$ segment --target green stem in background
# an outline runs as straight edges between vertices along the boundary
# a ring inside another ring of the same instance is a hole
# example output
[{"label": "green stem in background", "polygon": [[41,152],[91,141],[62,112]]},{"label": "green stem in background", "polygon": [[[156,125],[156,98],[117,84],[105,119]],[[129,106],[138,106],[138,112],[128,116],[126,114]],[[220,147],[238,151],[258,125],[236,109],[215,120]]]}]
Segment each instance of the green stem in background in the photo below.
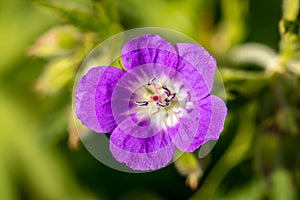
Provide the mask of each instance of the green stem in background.
[{"label": "green stem in background", "polygon": [[286,66],[291,59],[299,59],[300,57],[300,40],[299,36],[300,36],[299,32],[300,28],[299,14],[300,2],[299,0],[283,0],[283,15],[281,21],[280,19],[279,28],[281,36],[280,47],[280,63],[283,67]]},{"label": "green stem in background", "polygon": [[226,174],[234,167],[236,166],[249,156],[248,154],[251,147],[252,141],[255,135],[256,130],[255,129],[255,118],[257,110],[257,105],[253,103],[248,105],[243,109],[240,110],[241,114],[236,116],[244,115],[239,124],[239,128],[238,129],[235,137],[231,144],[225,153],[222,157],[216,164],[210,172],[208,176],[205,180],[203,184],[200,188],[194,195],[191,199],[192,200],[206,199],[205,200],[212,198],[213,195],[217,190]]},{"label": "green stem in background", "polygon": [[300,3],[299,0],[283,0],[283,19],[290,20],[288,21],[293,21],[297,20],[297,18],[298,16]]},{"label": "green stem in background", "polygon": [[218,29],[212,41],[212,47],[217,53],[221,54],[225,52],[233,46],[243,41],[246,35],[246,18],[248,14],[248,4],[249,4],[248,0],[233,0],[229,1],[225,0],[221,0],[221,11],[222,19],[218,25]]},{"label": "green stem in background", "polygon": [[[7,169],[6,169],[4,165],[1,164],[0,167],[0,186],[1,184],[0,191],[0,198],[2,199],[4,199],[15,200],[20,198],[17,198],[17,192],[12,182],[13,182],[9,174]],[[1,158],[3,158],[2,155],[1,156],[0,154]],[[0,152],[0,153],[4,153],[2,152]]]},{"label": "green stem in background", "polygon": [[240,66],[252,64],[256,65],[266,70],[266,71],[274,69],[274,65],[277,58],[277,55],[275,51],[269,47],[265,45],[257,43],[247,43],[245,44],[239,45],[233,48],[228,52],[227,57],[228,60],[235,65]]},{"label": "green stem in background", "polygon": [[[39,135],[44,131],[45,127],[40,127],[34,116],[18,103],[18,99],[13,98],[7,91],[3,90],[0,96],[1,113],[0,114],[0,155],[1,159],[0,176],[0,199],[14,199],[19,196],[17,186],[14,179],[21,180],[23,185],[28,193],[22,198],[35,199],[98,199],[78,184],[70,168],[66,162],[57,151],[53,149],[45,148],[45,141],[39,141]],[[1,192],[4,188],[4,193]]]}]

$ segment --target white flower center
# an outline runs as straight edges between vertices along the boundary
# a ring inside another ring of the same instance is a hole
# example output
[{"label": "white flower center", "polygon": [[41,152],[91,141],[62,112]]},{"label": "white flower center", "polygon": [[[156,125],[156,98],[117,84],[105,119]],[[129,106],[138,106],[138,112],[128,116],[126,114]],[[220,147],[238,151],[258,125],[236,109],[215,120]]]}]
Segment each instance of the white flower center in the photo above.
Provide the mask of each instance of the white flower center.
[{"label": "white flower center", "polygon": [[193,103],[188,101],[188,93],[181,91],[182,84],[171,81],[165,76],[161,76],[158,81],[155,77],[149,80],[147,84],[140,88],[135,92],[137,99],[133,102],[138,106],[133,110],[137,115],[137,116],[141,121],[150,117],[151,119],[151,123],[155,124],[159,129],[165,129],[176,126],[179,122],[182,115],[186,112],[193,107]]},{"label": "white flower center", "polygon": [[176,93],[171,92],[166,85],[162,84],[156,84],[155,82],[156,78],[152,78],[148,83],[147,86],[153,86],[153,90],[149,89],[151,88],[146,88],[147,92],[142,96],[147,100],[141,101],[135,101],[135,104],[139,106],[147,106],[152,103],[153,103],[158,107],[157,112],[159,111],[159,107],[160,108],[169,106],[172,100],[176,97]]}]

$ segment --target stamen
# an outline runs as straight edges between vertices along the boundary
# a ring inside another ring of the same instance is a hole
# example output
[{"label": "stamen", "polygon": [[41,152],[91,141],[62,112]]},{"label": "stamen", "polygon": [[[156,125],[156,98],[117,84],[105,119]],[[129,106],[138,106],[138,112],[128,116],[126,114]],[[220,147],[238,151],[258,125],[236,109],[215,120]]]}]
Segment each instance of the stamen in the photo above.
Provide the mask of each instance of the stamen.
[{"label": "stamen", "polygon": [[169,97],[171,93],[169,89],[164,85],[162,87],[163,90],[164,88],[165,92],[167,95]]},{"label": "stamen", "polygon": [[165,97],[164,101],[169,102],[173,99],[175,98],[176,94],[177,93],[172,93],[174,94],[170,94],[166,99]]},{"label": "stamen", "polygon": [[167,107],[169,104],[169,102],[163,102],[165,103],[157,102],[156,105],[160,107]]},{"label": "stamen", "polygon": [[164,97],[166,93],[163,93],[160,97],[160,99],[164,99]]},{"label": "stamen", "polygon": [[154,115],[156,114],[160,111],[160,107],[156,107],[156,111],[155,111],[150,114]]},{"label": "stamen", "polygon": [[157,95],[159,95],[159,92],[155,82],[153,82],[157,79],[154,77],[148,81],[148,85],[149,87],[152,83],[154,87],[154,89]]},{"label": "stamen", "polygon": [[148,106],[148,101],[135,101],[134,103],[139,106]]},{"label": "stamen", "polygon": [[153,86],[155,91],[158,96],[159,94],[159,92],[155,82],[153,82]]},{"label": "stamen", "polygon": [[149,86],[157,79],[154,77],[148,81],[148,86]]},{"label": "stamen", "polygon": [[[171,101],[175,98],[176,94],[171,92],[166,85],[162,84],[159,84],[157,85],[155,76],[154,77],[150,79],[147,84],[149,86],[153,85],[155,91],[155,95],[152,96],[148,95],[144,95],[144,99],[145,98],[149,101],[135,101],[135,105],[136,104],[140,106],[147,106],[153,102],[156,102],[157,107],[165,107],[169,106]],[[161,89],[163,89],[163,92],[161,92]],[[152,93],[151,90],[150,93]],[[146,89],[147,91],[147,88]],[[168,97],[165,97],[166,96]]]}]

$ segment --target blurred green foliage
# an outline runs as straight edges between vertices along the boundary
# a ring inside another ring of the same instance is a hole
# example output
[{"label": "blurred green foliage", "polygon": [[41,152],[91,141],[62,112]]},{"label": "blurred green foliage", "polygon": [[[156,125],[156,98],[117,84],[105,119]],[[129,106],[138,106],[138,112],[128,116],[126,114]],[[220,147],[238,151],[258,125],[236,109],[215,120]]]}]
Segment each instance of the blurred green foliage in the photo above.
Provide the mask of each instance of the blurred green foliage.
[{"label": "blurred green foliage", "polygon": [[[220,0],[148,0],[144,1],[132,0],[31,0],[5,0],[0,2],[0,35],[1,39],[0,82],[0,199],[128,199],[254,199],[291,200],[300,198],[300,60],[299,47],[300,25],[299,0],[234,0],[230,1]],[[212,152],[206,157],[199,160],[196,153],[184,154],[175,164],[155,172],[144,174],[128,174],[115,171],[99,163],[81,146],[72,121],[70,111],[71,95],[75,73],[87,53],[100,42],[109,37],[123,30],[145,26],[156,26],[174,29],[190,36],[206,48],[217,58],[219,67],[226,88],[227,102],[229,112],[224,132]]]}]

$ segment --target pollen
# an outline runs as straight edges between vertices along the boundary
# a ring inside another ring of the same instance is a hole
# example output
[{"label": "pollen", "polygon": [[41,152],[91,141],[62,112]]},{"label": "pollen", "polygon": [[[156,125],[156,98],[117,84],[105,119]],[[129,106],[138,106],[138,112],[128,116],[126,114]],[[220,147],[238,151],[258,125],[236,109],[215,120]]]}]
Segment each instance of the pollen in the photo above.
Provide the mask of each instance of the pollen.
[{"label": "pollen", "polygon": [[146,93],[142,96],[147,100],[150,101],[152,100],[152,96],[150,94]]},{"label": "pollen", "polygon": [[157,89],[161,90],[163,85],[159,84],[155,86],[157,87]]}]

